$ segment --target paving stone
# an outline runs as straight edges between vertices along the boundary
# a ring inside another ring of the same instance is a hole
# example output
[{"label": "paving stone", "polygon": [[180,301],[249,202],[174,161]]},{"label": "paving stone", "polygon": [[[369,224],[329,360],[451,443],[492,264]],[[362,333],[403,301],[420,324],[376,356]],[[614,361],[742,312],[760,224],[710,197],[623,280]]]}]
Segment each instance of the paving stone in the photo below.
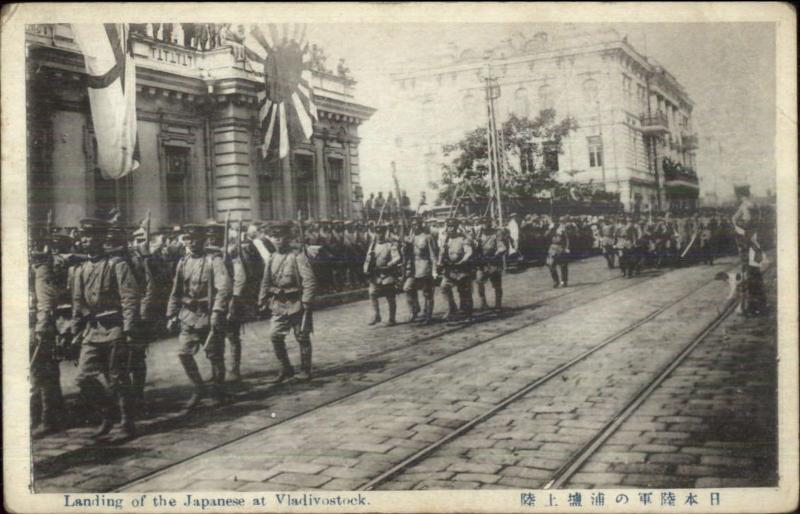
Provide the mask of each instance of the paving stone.
[{"label": "paving stone", "polygon": [[722,456],[714,455],[701,456],[700,463],[706,465],[730,466],[735,467],[752,467],[755,463],[754,459]]},{"label": "paving stone", "polygon": [[572,481],[591,484],[595,486],[612,486],[621,484],[625,474],[606,472],[600,473],[578,472],[570,479]]},{"label": "paving stone", "polygon": [[500,474],[506,477],[513,477],[529,479],[547,479],[552,478],[553,473],[549,471],[541,469],[517,466],[509,466],[501,470]]},{"label": "paving stone", "polygon": [[698,457],[694,455],[682,453],[659,453],[650,455],[647,460],[650,463],[679,464],[693,464],[698,462]]},{"label": "paving stone", "polygon": [[283,484],[295,486],[302,488],[314,488],[319,487],[331,480],[331,477],[320,475],[311,475],[299,473],[280,473],[280,474],[270,479],[269,482],[275,484]]},{"label": "paving stone", "polygon": [[385,453],[393,448],[394,446],[387,444],[376,444],[366,443],[359,441],[351,441],[339,446],[339,449],[356,451],[374,453]]},{"label": "paving stone", "polygon": [[447,467],[447,471],[459,473],[496,474],[502,467],[502,466],[490,463],[468,462],[455,462]]},{"label": "paving stone", "polygon": [[228,471],[228,475],[232,477],[233,480],[240,481],[259,482],[263,482],[276,475],[280,472],[273,469],[268,470],[241,470],[233,472]]},{"label": "paving stone", "polygon": [[452,479],[452,480],[464,482],[476,482],[484,484],[492,484],[498,481],[500,477],[499,475],[490,474],[474,473],[457,473]]},{"label": "paving stone", "polygon": [[284,472],[288,472],[312,475],[318,473],[327,468],[327,466],[322,464],[304,463],[293,461],[284,462],[277,465],[270,471],[274,471],[277,473]]}]

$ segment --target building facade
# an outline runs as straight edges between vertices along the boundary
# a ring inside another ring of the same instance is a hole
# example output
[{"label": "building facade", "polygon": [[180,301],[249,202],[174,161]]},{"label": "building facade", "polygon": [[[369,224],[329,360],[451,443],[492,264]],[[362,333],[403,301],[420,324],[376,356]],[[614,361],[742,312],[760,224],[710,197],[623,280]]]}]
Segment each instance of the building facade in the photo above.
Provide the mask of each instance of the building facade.
[{"label": "building facade", "polygon": [[29,205],[31,219],[42,218],[52,208],[56,226],[73,226],[83,216],[117,207],[125,220],[141,220],[150,211],[153,226],[165,226],[223,218],[230,210],[233,220],[295,218],[300,210],[305,218],[360,217],[361,191],[359,176],[359,125],[370,118],[375,109],[354,101],[354,80],[315,71],[313,78],[314,94],[319,119],[309,142],[295,137],[289,157],[262,159],[259,145],[263,138],[259,124],[256,91],[263,82],[250,68],[233,46],[225,45],[209,50],[196,50],[135,33],[131,38],[136,67],[139,168],[121,180],[104,180],[96,166],[96,148],[88,99],[83,58],[67,24],[28,26],[26,35],[27,79]]},{"label": "building facade", "polygon": [[409,168],[420,170],[421,180],[435,183],[441,163],[447,158],[441,152],[442,144],[457,142],[467,132],[488,122],[485,92],[486,76],[494,78],[501,93],[494,105],[498,124],[507,119],[510,114],[534,118],[541,109],[555,108],[557,121],[571,116],[579,126],[563,142],[561,154],[546,156],[549,165],[557,166],[559,180],[587,183],[620,195],[620,200],[628,211],[681,210],[695,208],[700,187],[694,165],[698,139],[692,128],[692,102],[685,90],[668,71],[636,50],[627,40],[612,29],[588,30],[570,27],[556,34],[540,32],[527,37],[519,33],[495,48],[484,51],[453,46],[433,61],[410,66],[392,78],[403,100],[400,107],[406,113],[405,122],[399,114],[395,144],[398,160]]}]

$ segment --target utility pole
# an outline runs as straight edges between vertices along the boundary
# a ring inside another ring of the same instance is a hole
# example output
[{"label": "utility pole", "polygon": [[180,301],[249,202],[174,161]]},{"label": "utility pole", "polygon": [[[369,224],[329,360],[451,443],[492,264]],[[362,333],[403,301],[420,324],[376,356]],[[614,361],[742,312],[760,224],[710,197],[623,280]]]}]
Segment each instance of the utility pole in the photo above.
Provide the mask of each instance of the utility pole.
[{"label": "utility pole", "polygon": [[503,213],[500,176],[502,171],[501,155],[503,151],[498,142],[498,132],[496,123],[495,108],[494,102],[500,95],[500,89],[498,84],[492,73],[491,63],[487,63],[486,73],[484,77],[485,85],[485,96],[487,103],[488,133],[488,154],[490,166],[490,180],[493,184],[497,209],[497,219],[499,226],[503,227]]}]

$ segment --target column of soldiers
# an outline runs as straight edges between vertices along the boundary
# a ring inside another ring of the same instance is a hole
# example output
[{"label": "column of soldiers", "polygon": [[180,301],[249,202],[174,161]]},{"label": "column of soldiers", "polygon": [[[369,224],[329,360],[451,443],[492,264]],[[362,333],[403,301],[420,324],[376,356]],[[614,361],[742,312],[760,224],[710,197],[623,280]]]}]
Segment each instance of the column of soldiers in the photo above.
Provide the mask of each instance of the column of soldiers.
[{"label": "column of soldiers", "polygon": [[[231,401],[230,384],[241,382],[242,332],[245,323],[261,317],[271,318],[269,337],[280,368],[277,383],[296,378],[284,339],[291,330],[300,347],[300,380],[312,379],[313,306],[318,295],[367,284],[373,325],[382,322],[379,300],[386,298],[389,326],[397,322],[397,295],[404,295],[411,322],[434,323],[435,288],[438,283],[449,321],[473,318],[473,287],[477,293],[480,310],[489,308],[485,283],[491,284],[494,295],[493,309],[501,310],[503,298],[502,274],[512,248],[521,252],[526,232],[535,226],[555,288],[569,285],[568,261],[589,252],[602,252],[610,269],[619,266],[625,276],[634,276],[646,265],[661,266],[672,260],[696,259],[711,264],[716,256],[731,249],[733,228],[731,221],[714,213],[690,218],[659,217],[644,219],[631,216],[587,218],[571,216],[523,220],[517,242],[488,218],[411,219],[407,227],[403,221],[343,221],[251,223],[246,230],[212,222],[150,233],[139,226],[134,231],[103,219],[87,218],[70,235],[42,224],[34,226],[31,233],[31,398],[36,438],[60,430],[64,410],[58,362],[78,359],[78,385],[84,402],[95,410],[100,422],[94,437],[106,437],[119,419],[118,440],[136,436],[135,420],[146,411],[147,345],[169,332],[178,333],[180,345],[177,357],[193,390],[186,404],[187,412],[197,408],[207,395],[218,406]],[[211,379],[203,379],[194,356],[202,349],[211,367]],[[736,219],[747,237],[752,231],[747,208]],[[754,287],[751,304],[758,311],[761,299]],[[230,348],[230,371],[225,364],[226,341]]]}]

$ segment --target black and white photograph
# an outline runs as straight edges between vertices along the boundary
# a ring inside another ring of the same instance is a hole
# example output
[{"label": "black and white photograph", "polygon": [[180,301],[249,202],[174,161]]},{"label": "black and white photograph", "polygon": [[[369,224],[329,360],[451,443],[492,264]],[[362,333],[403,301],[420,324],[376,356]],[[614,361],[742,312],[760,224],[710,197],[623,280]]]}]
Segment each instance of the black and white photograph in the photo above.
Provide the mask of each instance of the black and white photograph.
[{"label": "black and white photograph", "polygon": [[797,166],[795,13],[787,4],[657,4],[659,11],[616,4],[374,4],[294,6],[290,4],[105,5],[13,6],[3,12],[3,353],[6,507],[15,512],[489,512],[673,512],[790,511],[797,507]]}]

